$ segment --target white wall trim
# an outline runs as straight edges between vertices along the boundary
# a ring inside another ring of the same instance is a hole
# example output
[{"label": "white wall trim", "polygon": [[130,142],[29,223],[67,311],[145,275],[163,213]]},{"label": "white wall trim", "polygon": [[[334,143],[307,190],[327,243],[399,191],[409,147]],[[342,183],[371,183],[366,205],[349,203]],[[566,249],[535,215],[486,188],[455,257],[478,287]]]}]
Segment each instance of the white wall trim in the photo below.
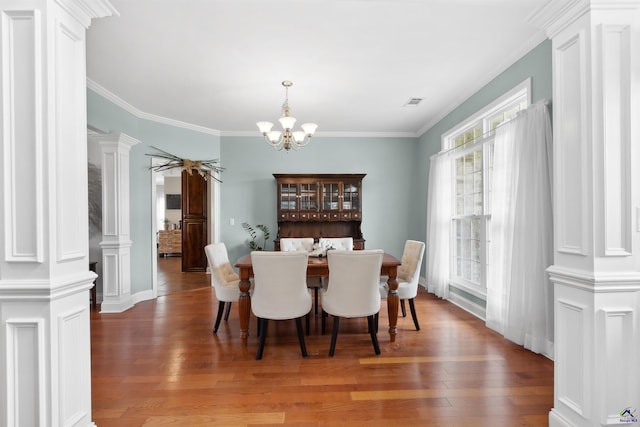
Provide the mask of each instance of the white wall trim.
[{"label": "white wall trim", "polygon": [[[258,131],[222,131],[173,119],[147,113],[130,104],[89,78],[87,78],[87,88],[138,118],[215,136],[232,137],[251,137],[262,138]],[[408,140],[418,138],[434,125],[460,105],[466,100],[456,99],[449,109],[443,109],[444,113],[438,115],[416,132],[319,132],[315,134],[314,139],[323,138],[407,138]],[[476,92],[485,85],[496,77],[545,39],[537,34],[529,43],[525,43],[516,55],[509,58],[516,58],[511,62],[507,59],[491,74],[471,91]]]},{"label": "white wall trim", "polygon": [[55,0],[59,5],[86,28],[89,28],[92,19],[110,16],[119,16],[119,12],[115,8],[108,0]]},{"label": "white wall trim", "polygon": [[29,420],[28,412],[33,414],[33,420],[45,425],[47,416],[47,403],[45,379],[47,371],[45,335],[46,325],[43,318],[35,317],[16,318],[7,318],[4,327],[4,332],[6,336],[6,354],[3,369],[6,374],[5,396],[6,402],[5,413],[2,419],[8,425],[18,425]]},{"label": "white wall trim", "polygon": [[588,291],[594,293],[629,292],[640,292],[640,273],[634,272],[597,272],[581,270],[557,265],[548,267],[547,272],[552,280],[557,283],[562,283],[563,285]]},{"label": "white wall trim", "polygon": [[[245,131],[222,131],[188,123],[181,121],[147,113],[130,104],[110,91],[89,78],[87,78],[87,88],[123,109],[138,118],[206,134],[217,136],[242,137],[262,137],[258,131],[253,132]],[[328,137],[335,138],[339,137],[344,138],[417,138],[422,133],[416,132],[318,132],[314,138]]]},{"label": "white wall trim", "polygon": [[[420,134],[416,132],[315,132],[313,140],[324,137],[329,138],[416,138],[420,136]],[[221,136],[238,137],[258,137],[263,138],[261,134],[256,130],[255,132],[243,131],[222,131]]]},{"label": "white wall trim", "polygon": [[138,118],[189,130],[216,136],[221,136],[221,131],[176,120],[155,115],[144,112],[135,107],[97,83],[87,77],[87,88]]},{"label": "white wall trim", "polygon": [[451,303],[466,311],[475,316],[482,321],[486,321],[486,309],[455,293],[450,293],[446,301]]},{"label": "white wall trim", "polygon": [[133,294],[132,297],[132,301],[134,305],[140,302],[156,299],[157,297],[157,292],[150,290],[146,290]]},{"label": "white wall trim", "polygon": [[531,93],[532,87],[532,81],[530,76],[488,104],[480,110],[458,123],[441,135],[441,147],[442,151],[450,149],[446,146],[446,142],[458,134],[473,126],[474,123],[481,121],[501,110],[521,97],[526,95],[527,106],[532,105],[532,97]]}]

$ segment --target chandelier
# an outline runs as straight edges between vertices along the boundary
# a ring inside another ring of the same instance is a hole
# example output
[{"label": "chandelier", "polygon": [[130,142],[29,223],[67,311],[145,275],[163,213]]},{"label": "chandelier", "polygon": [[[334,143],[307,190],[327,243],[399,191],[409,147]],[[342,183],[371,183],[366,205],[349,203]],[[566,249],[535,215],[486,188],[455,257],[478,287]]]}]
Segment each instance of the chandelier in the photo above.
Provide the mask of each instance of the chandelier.
[{"label": "chandelier", "polygon": [[288,151],[292,148],[296,150],[308,144],[311,138],[314,134],[318,125],[313,123],[306,123],[301,125],[302,131],[292,131],[296,119],[290,116],[291,110],[288,103],[288,89],[294,84],[289,80],[281,82],[286,91],[285,100],[282,106],[282,116],[279,121],[284,131],[272,131],[273,123],[265,121],[258,122],[256,123],[266,142],[275,149],[279,151],[283,149]]}]

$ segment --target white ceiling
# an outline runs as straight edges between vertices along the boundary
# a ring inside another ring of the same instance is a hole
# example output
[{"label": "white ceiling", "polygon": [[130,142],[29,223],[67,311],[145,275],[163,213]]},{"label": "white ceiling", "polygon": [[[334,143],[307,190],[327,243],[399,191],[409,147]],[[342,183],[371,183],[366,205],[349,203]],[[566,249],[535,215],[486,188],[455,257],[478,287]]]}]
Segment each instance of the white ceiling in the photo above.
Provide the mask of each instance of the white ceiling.
[{"label": "white ceiling", "polygon": [[[121,15],[94,20],[87,34],[87,71],[90,87],[114,96],[138,113],[160,120],[168,119],[230,135],[258,135],[255,122],[262,120],[277,122],[285,93],[281,81],[290,80],[294,83],[289,92],[289,102],[298,124],[311,121],[319,124],[317,136],[347,135],[416,136],[423,132],[545,38],[543,32],[528,22],[528,18],[549,0],[110,0]],[[403,107],[410,97],[424,98],[418,107]]]}]

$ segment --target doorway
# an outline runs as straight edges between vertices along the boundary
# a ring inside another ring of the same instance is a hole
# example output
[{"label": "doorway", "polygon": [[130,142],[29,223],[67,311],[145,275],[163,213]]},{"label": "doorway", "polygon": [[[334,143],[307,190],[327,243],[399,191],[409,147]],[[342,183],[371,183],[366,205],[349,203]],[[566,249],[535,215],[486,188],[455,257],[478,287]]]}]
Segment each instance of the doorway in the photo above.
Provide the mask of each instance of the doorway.
[{"label": "doorway", "polygon": [[[152,246],[152,290],[155,297],[187,290],[210,286],[210,278],[205,271],[195,271],[183,272],[182,263],[184,254],[182,245],[179,253],[169,253],[167,257],[159,251],[159,231],[165,229],[165,217],[169,220],[166,228],[174,230],[180,230],[180,234],[185,231],[182,209],[166,211],[167,194],[180,194],[181,203],[184,198],[182,177],[180,169],[176,169],[159,172],[152,170],[151,198],[152,202],[152,235],[154,240]],[[219,205],[218,201],[219,185],[215,180],[206,180],[204,188],[205,211],[204,242],[198,243],[200,245],[215,242],[219,233]],[[152,158],[152,165],[165,163],[162,159]],[[165,179],[169,179],[170,184],[165,187]],[[164,215],[167,211],[171,215]],[[169,197],[175,200],[177,197]],[[174,190],[179,187],[179,191]]]}]

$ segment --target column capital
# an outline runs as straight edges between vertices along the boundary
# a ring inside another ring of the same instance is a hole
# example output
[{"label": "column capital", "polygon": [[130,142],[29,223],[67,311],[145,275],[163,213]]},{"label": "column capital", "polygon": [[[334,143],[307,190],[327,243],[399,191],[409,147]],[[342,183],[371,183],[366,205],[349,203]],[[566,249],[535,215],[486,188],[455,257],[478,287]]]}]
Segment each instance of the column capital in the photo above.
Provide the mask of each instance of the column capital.
[{"label": "column capital", "polygon": [[552,0],[532,14],[528,19],[528,23],[545,30],[549,38],[553,38],[557,33],[561,31],[573,22],[588,12],[602,10],[634,10],[640,8],[640,0]]},{"label": "column capital", "polygon": [[89,28],[92,19],[105,17],[114,15],[119,16],[118,12],[112,4],[107,0],[56,0],[57,3],[87,29]]},{"label": "column capital", "polygon": [[106,134],[89,135],[89,141],[94,142],[106,147],[113,146],[119,148],[124,148],[129,150],[135,145],[139,144],[141,141],[130,136],[124,133],[110,133]]}]

